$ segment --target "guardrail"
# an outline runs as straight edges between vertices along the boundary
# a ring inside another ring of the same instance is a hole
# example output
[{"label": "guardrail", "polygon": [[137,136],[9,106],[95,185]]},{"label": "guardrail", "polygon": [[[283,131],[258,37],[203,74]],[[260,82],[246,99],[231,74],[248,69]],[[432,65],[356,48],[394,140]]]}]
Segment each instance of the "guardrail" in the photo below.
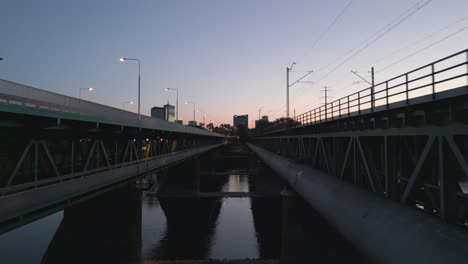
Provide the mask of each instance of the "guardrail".
[{"label": "guardrail", "polygon": [[436,94],[440,92],[461,87],[468,86],[468,49],[464,50],[415,69],[375,85],[351,94],[316,108],[293,118],[269,127],[261,131],[260,134],[275,132],[287,128],[295,128],[314,124],[377,111],[387,110],[393,105],[400,107],[406,106],[412,104],[411,99],[427,95],[432,95],[432,100],[436,100]]}]

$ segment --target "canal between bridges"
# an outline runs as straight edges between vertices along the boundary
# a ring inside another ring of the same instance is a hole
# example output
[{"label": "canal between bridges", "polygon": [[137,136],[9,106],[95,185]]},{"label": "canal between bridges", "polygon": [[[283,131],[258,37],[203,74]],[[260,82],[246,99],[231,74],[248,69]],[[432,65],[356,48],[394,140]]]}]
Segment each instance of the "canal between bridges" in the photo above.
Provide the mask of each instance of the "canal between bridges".
[{"label": "canal between bridges", "polygon": [[168,168],[148,174],[143,178],[112,191],[104,193],[28,224],[0,235],[0,263],[293,263],[367,263],[366,259],[321,218],[304,200],[298,196],[269,168],[264,164],[243,144],[231,143]]}]

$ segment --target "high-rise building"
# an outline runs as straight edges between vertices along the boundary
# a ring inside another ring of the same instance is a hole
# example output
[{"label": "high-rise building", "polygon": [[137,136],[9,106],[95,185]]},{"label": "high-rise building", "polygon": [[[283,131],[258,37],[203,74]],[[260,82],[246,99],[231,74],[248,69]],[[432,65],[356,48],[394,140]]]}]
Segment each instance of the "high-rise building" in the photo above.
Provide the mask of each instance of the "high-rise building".
[{"label": "high-rise building", "polygon": [[239,125],[241,125],[247,128],[248,128],[248,115],[246,114],[244,115],[234,115],[233,118],[233,126],[236,127]]},{"label": "high-rise building", "polygon": [[165,120],[169,121],[170,122],[175,122],[175,106],[169,104],[169,103],[165,105],[164,104],[165,114]]},{"label": "high-rise building", "polygon": [[166,113],[166,109],[163,107],[152,107],[151,110],[151,117],[154,118],[165,120]]}]

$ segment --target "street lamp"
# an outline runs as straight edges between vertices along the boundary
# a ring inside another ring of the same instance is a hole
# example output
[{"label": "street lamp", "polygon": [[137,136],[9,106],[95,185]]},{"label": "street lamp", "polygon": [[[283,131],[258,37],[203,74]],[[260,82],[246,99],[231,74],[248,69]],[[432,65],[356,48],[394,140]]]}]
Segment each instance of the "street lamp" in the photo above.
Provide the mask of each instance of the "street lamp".
[{"label": "street lamp", "polygon": [[180,120],[178,118],[178,112],[179,114],[178,107],[178,88],[165,88],[166,91],[173,90],[171,91],[176,91],[176,120]]},{"label": "street lamp", "polygon": [[129,101],[127,102],[123,102],[122,105],[122,110],[125,110],[125,104],[133,104],[133,101]]},{"label": "street lamp", "polygon": [[140,69],[140,59],[132,58],[127,58],[123,57],[119,59],[121,60],[119,61],[123,62],[129,60],[139,61],[138,62],[138,116],[139,120],[141,120],[140,107],[140,72],[141,74]]},{"label": "street lamp", "polygon": [[198,109],[197,108],[197,112],[202,112],[203,114],[203,124],[205,124],[205,117],[206,113],[205,112]]},{"label": "street lamp", "polygon": [[81,101],[81,94],[83,90],[86,90],[91,92],[95,89],[91,87],[86,87],[88,88],[79,88],[79,98]]},{"label": "street lamp", "polygon": [[196,106],[195,102],[187,101],[186,104],[192,104],[193,106],[193,121],[195,121],[196,123],[195,116],[195,112]]}]

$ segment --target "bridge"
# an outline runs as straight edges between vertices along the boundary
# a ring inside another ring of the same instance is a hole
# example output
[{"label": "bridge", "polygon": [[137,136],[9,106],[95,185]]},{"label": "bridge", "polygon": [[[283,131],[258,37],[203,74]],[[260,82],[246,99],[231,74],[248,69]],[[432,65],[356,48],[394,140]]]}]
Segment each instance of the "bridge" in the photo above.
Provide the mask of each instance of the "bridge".
[{"label": "bridge", "polygon": [[[283,195],[300,195],[332,225],[373,262],[382,263],[459,263],[467,260],[468,223],[468,50],[465,50],[339,99],[255,133],[249,140],[248,146],[264,163],[281,176],[286,184]],[[200,129],[167,122],[136,114],[6,81],[0,79],[0,123],[1,128],[0,169],[0,220],[3,232],[136,180],[146,173],[173,165],[219,147],[226,141],[224,136]],[[177,193],[178,197],[255,197],[256,192],[208,193]],[[163,198],[174,194],[157,194]]]},{"label": "bridge", "polygon": [[258,132],[249,145],[260,158],[282,176],[297,193],[303,197],[356,246],[377,263],[458,263],[466,260],[468,211],[468,50],[464,50],[339,99]]},{"label": "bridge", "polygon": [[148,172],[173,165],[222,145],[226,136],[196,128],[177,124],[145,116],[139,118],[138,114],[90,102],[7,81],[0,79],[0,125],[1,129],[0,168],[0,220],[3,232],[74,204],[131,181]]}]

